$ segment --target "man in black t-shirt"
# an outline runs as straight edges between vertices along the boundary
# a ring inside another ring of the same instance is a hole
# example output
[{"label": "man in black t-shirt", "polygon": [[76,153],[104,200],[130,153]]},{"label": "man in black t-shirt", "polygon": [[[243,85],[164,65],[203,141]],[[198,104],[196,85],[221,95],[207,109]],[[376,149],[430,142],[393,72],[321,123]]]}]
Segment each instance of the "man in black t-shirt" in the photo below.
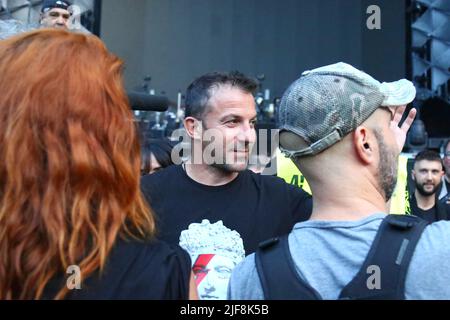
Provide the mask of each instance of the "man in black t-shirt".
[{"label": "man in black t-shirt", "polygon": [[[288,233],[296,222],[308,220],[312,209],[311,197],[301,189],[287,184],[280,178],[255,174],[247,169],[250,153],[256,140],[255,126],[257,115],[253,93],[257,87],[257,83],[238,72],[232,73],[212,73],[201,76],[188,87],[186,95],[186,110],[184,126],[189,139],[190,157],[183,165],[173,166],[142,179],[142,189],[147,199],[157,216],[160,238],[170,243],[179,244],[181,233],[206,220],[210,235],[188,240],[191,243],[200,243],[194,247],[211,248],[211,252],[197,252],[204,258],[220,255],[220,250],[224,251],[223,257],[229,255],[228,243],[222,246],[216,241],[211,245],[203,243],[218,236],[216,230],[228,229],[232,233],[236,232],[242,241],[246,256],[255,251],[259,243],[269,238]],[[225,300],[226,296],[207,291],[204,295]],[[207,278],[204,273],[196,275],[197,287]],[[196,253],[185,247],[191,255],[192,262],[196,261]]]},{"label": "man in black t-shirt", "polygon": [[438,202],[437,193],[441,186],[441,180],[444,174],[442,160],[437,152],[429,150],[426,150],[421,152],[416,156],[413,170],[412,171],[412,178],[415,183],[415,192],[410,202],[411,206],[411,213],[424,219],[430,222],[450,219],[450,206]]}]

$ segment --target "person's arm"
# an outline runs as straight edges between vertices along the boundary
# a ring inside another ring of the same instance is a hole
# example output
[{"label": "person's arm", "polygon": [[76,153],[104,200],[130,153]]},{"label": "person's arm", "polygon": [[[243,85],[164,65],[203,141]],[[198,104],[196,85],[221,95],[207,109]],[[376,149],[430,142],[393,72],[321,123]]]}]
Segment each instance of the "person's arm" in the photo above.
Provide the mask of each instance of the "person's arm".
[{"label": "person's arm", "polygon": [[193,273],[191,272],[190,276],[189,293],[189,300],[199,300],[197,289],[195,282]]},{"label": "person's arm", "polygon": [[290,209],[292,213],[293,220],[295,223],[308,220],[310,218],[312,211],[312,196],[308,193],[299,187],[291,185],[287,185],[290,199],[289,197],[290,205]]},{"label": "person's arm", "polygon": [[264,294],[258,273],[256,268],[255,259],[255,254],[251,254],[240,263],[233,269],[231,277],[229,282],[227,294],[227,300],[264,300]]},{"label": "person's arm", "polygon": [[450,259],[450,246],[446,245],[450,242],[450,221],[438,221],[427,226],[423,232],[414,252],[406,275],[405,286],[405,295],[406,299],[419,300],[450,300],[450,274],[448,271],[448,262]]}]

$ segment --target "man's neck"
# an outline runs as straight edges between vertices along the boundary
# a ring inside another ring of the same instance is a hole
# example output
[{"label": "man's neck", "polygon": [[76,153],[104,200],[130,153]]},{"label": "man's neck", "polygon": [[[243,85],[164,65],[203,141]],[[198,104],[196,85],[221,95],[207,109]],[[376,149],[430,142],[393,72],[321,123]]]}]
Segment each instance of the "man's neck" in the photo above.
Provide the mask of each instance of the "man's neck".
[{"label": "man's neck", "polygon": [[229,172],[204,164],[185,164],[184,166],[186,173],[190,178],[199,183],[204,185],[211,186],[220,186],[225,185],[231,182],[236,179],[239,174],[238,172]]},{"label": "man's neck", "polygon": [[363,185],[354,180],[353,183],[347,183],[337,188],[332,184],[322,184],[319,189],[310,184],[313,190],[313,211],[311,216],[311,220],[335,220],[354,221],[363,219],[377,213],[383,213],[387,214],[389,211],[388,206],[381,193],[375,185],[367,184]]},{"label": "man's neck", "polygon": [[435,194],[433,194],[428,196],[422,195],[416,188],[415,192],[415,196],[417,204],[418,207],[423,210],[428,210],[434,207],[435,205]]}]

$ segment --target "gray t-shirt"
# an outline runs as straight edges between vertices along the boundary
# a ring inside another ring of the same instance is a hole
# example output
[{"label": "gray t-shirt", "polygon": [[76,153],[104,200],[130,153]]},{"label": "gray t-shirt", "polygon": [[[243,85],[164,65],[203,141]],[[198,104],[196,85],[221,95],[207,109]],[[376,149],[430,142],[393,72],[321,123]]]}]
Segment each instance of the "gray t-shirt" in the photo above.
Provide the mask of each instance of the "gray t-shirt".
[{"label": "gray t-shirt", "polygon": [[[323,299],[337,299],[341,291],[354,277],[362,266],[385,214],[376,214],[362,220],[356,221],[308,221],[296,224],[289,236],[290,251],[300,276],[321,295]],[[450,221],[440,221],[426,227],[418,243],[412,258],[406,278],[405,289],[405,295],[407,299],[450,299],[450,275],[448,263],[450,259]],[[228,290],[228,299],[235,300],[259,300],[264,298],[255,264],[254,253],[248,257],[233,270]]]}]

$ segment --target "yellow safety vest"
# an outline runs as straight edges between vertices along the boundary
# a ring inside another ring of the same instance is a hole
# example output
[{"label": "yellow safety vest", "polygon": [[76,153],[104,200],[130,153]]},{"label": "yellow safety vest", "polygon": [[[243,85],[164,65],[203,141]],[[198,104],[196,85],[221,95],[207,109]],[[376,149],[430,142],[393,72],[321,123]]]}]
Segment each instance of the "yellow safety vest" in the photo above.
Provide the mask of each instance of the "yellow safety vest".
[{"label": "yellow safety vest", "polygon": [[[407,183],[407,166],[408,156],[402,153],[399,157],[398,176],[397,185],[391,200],[390,213],[402,214],[406,213],[410,214],[409,197]],[[277,175],[283,179],[288,183],[300,187],[308,193],[312,194],[310,187],[304,176],[290,159],[284,156],[278,148],[277,153]]]}]

